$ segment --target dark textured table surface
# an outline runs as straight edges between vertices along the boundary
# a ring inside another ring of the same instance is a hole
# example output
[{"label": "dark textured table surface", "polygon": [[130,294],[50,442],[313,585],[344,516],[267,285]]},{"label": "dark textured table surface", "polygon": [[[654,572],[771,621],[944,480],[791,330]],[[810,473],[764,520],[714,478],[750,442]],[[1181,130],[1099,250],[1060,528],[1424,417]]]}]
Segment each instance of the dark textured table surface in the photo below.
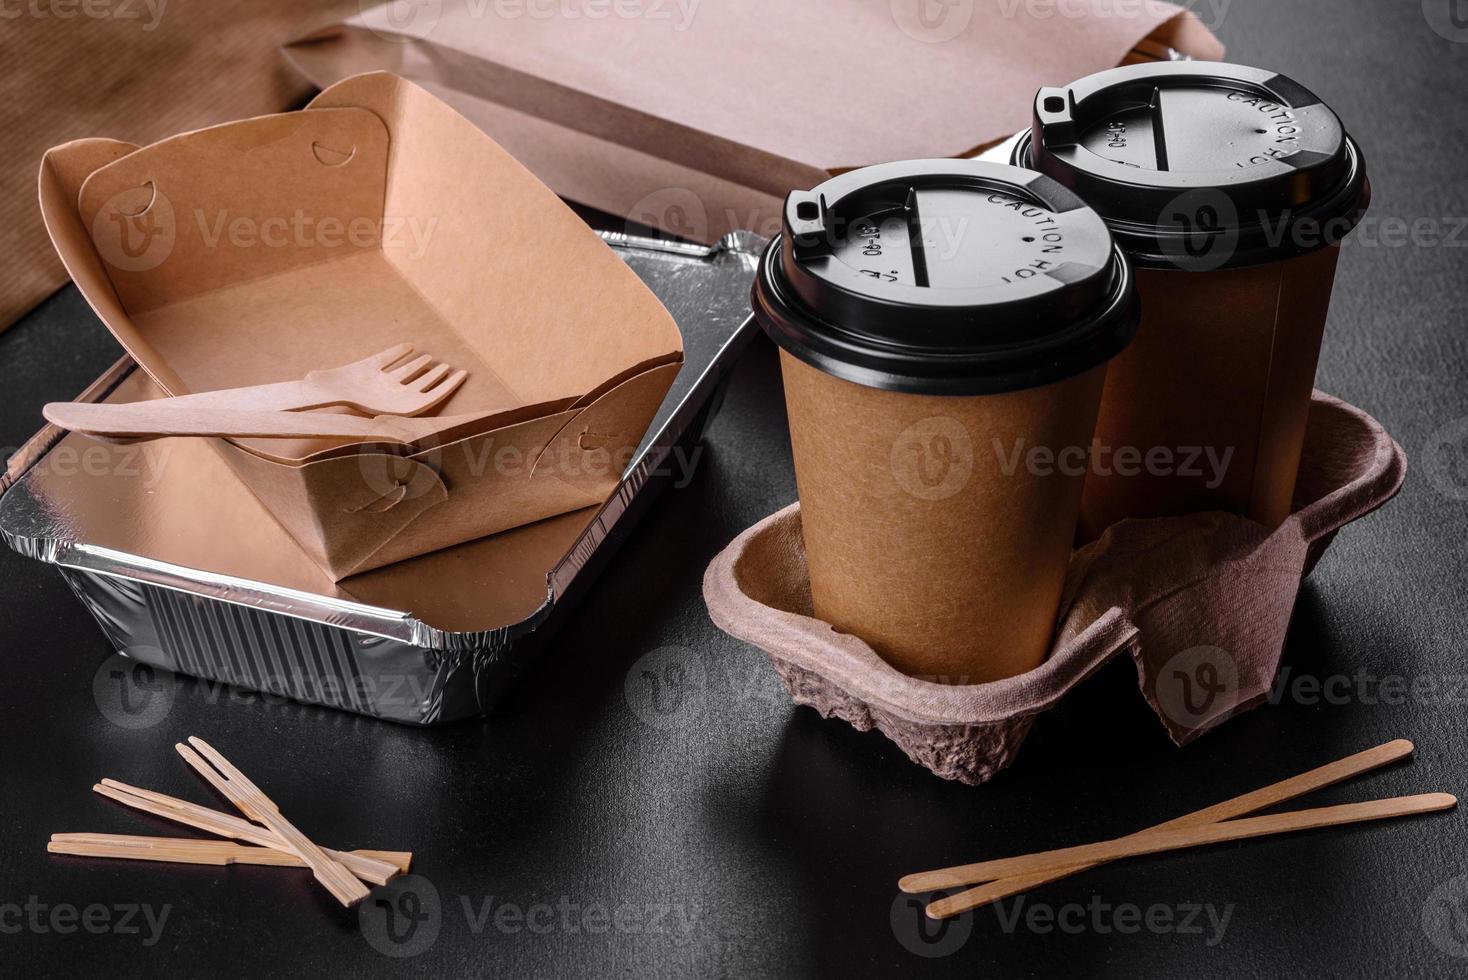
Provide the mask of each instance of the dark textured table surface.
[{"label": "dark textured table surface", "polygon": [[[1318,384],[1375,414],[1410,452],[1414,469],[1399,499],[1342,535],[1301,595],[1284,662],[1293,677],[1350,677],[1330,700],[1290,694],[1179,751],[1168,742],[1123,663],[1102,672],[1038,724],[1014,768],[982,789],[946,783],[909,763],[887,740],[791,707],[762,657],[711,626],[698,589],[705,564],[735,534],[795,496],[775,359],[763,342],[742,364],[692,486],[665,494],[515,697],[490,721],[420,732],[181,679],[170,714],[154,727],[134,732],[111,725],[94,701],[92,678],[110,650],[55,572],[6,552],[0,555],[0,740],[6,747],[0,817],[0,970],[73,975],[352,975],[395,967],[305,875],[268,869],[156,867],[47,857],[51,831],[165,832],[92,796],[89,784],[104,775],[205,801],[209,797],[170,749],[189,733],[207,737],[256,776],[303,828],[339,845],[412,847],[439,900],[402,966],[436,975],[612,976],[949,974],[971,976],[1441,976],[1468,973],[1468,851],[1461,814],[1232,845],[1107,867],[925,934],[893,883],[907,871],[1125,833],[1397,736],[1417,741],[1416,761],[1313,797],[1324,803],[1468,787],[1464,538],[1468,538],[1468,339],[1465,335],[1468,193],[1468,26],[1464,0],[1220,0],[1196,4],[1241,61],[1284,69],[1329,99],[1366,150],[1375,186],[1373,217],[1344,257]],[[0,446],[15,446],[37,428],[41,403],[80,391],[118,352],[74,290],[66,289],[0,339]],[[670,658],[707,666],[683,707],[665,718],[642,711],[641,668]]]}]

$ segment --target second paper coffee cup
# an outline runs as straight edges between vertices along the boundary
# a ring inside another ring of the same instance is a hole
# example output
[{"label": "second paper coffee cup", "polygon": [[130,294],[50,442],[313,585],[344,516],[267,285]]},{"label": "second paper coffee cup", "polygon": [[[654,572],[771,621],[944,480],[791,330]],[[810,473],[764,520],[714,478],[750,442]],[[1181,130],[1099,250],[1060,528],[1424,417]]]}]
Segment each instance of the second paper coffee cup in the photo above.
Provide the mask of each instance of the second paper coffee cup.
[{"label": "second paper coffee cup", "polygon": [[1082,511],[1083,538],[1092,539],[1123,518],[1152,518],[1223,509],[1277,527],[1290,512],[1313,386],[1341,242],[1365,212],[1370,196],[1362,155],[1331,108],[1297,82],[1271,71],[1218,63],[1173,62],[1115,68],[1036,95],[1034,127],[1016,147],[1014,162],[1044,172],[1079,194],[1099,211],[1134,264],[1144,315],[1137,341],[1110,369]]},{"label": "second paper coffee cup", "polygon": [[925,160],[855,170],[786,199],[782,233],[764,255],[753,292],[755,316],[779,345],[814,613],[837,630],[860,637],[903,673],[945,683],[982,683],[1026,673],[1045,660],[1055,628],[1106,366],[1131,340],[1138,320],[1132,270],[1099,217],[1059,183],[1027,170],[975,161]]}]

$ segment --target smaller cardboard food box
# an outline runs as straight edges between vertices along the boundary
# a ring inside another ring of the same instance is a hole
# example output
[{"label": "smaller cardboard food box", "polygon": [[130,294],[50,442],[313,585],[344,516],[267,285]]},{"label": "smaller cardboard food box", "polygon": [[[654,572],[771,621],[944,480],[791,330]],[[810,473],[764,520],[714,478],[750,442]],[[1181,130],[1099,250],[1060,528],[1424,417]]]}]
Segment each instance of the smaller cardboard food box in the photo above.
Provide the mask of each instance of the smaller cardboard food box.
[{"label": "smaller cardboard food box", "polygon": [[144,148],[104,138],[70,142],[47,153],[40,176],[41,208],[54,245],[83,295],[129,353],[170,396],[298,379],[312,371],[347,364],[405,342],[470,376],[435,414],[443,424],[411,446],[353,444],[350,440],[215,440],[227,463],[314,560],[335,579],[599,503],[613,491],[680,367],[683,343],[673,318],[630,269],[556,196],[494,142],[438,99],[394,75],[373,72],[332,85],[302,111],[254,118],[177,136]]}]

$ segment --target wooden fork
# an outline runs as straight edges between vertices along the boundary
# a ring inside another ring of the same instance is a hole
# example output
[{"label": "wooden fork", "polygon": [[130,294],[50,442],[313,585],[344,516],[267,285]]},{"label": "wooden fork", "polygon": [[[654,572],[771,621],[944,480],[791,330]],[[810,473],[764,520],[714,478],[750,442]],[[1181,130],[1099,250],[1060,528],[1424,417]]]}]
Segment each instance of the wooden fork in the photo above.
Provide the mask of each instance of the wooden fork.
[{"label": "wooden fork", "polygon": [[[47,404],[42,411],[47,420],[62,428],[106,438],[132,438],[168,428],[171,419],[188,435],[199,428],[201,418],[219,418],[218,413],[258,413],[261,419],[272,413],[297,412],[340,405],[371,415],[411,418],[422,415],[442,405],[467,379],[468,373],[437,362],[429,354],[403,361],[414,351],[413,344],[401,344],[366,359],[337,368],[310,372],[301,380],[199,393],[154,401],[119,405],[64,402]],[[306,427],[303,420],[325,420],[316,424],[341,425],[329,416],[308,416],[276,424],[270,433],[229,433],[240,435],[274,435],[279,428]],[[358,432],[343,432],[341,436],[357,436]]]},{"label": "wooden fork", "polygon": [[411,445],[460,424],[484,419],[487,413],[454,417],[408,418],[388,414],[370,419],[336,413],[255,411],[218,408],[202,408],[177,411],[166,400],[117,406],[76,404],[55,415],[47,405],[47,419],[61,427],[101,439],[130,442],[170,437],[202,437],[280,439],[350,439],[362,442]]}]

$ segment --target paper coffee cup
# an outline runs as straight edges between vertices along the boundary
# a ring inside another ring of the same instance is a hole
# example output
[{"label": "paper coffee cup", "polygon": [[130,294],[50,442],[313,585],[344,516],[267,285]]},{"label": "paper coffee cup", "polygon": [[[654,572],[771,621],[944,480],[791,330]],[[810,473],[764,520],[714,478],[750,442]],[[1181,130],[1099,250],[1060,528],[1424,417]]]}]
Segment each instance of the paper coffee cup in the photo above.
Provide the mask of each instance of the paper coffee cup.
[{"label": "paper coffee cup", "polygon": [[1014,161],[1045,173],[1079,194],[1100,212],[1135,265],[1144,318],[1136,342],[1110,367],[1082,509],[1082,538],[1093,539],[1120,520],[1224,509],[1275,527],[1289,515],[1341,239],[1359,222],[1370,200],[1362,155],[1333,112],[1300,84],[1276,73],[1234,65],[1176,62],[1119,68],[1037,93],[1033,131],[1016,146]]},{"label": "paper coffee cup", "polygon": [[851,172],[786,200],[783,229],[762,260],[753,295],[756,317],[780,348],[814,614],[837,630],[859,636],[902,672],[944,683],[983,683],[1028,672],[1045,660],[1055,628],[1106,365],[1131,339],[1137,319],[1131,270],[1098,216],[1057,183],[1032,172],[981,162],[940,160],[893,164]]}]

